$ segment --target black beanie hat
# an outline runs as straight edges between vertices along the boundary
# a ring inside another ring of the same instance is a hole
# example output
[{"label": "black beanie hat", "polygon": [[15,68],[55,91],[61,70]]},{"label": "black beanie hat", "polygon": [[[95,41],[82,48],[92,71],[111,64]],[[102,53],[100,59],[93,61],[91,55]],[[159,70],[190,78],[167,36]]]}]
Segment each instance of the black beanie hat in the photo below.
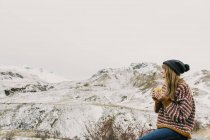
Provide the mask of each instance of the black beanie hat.
[{"label": "black beanie hat", "polygon": [[184,63],[178,60],[166,60],[168,61],[164,61],[163,64],[167,65],[169,67],[178,75],[183,74],[185,72],[189,71],[190,70],[190,66],[188,64],[184,64]]}]

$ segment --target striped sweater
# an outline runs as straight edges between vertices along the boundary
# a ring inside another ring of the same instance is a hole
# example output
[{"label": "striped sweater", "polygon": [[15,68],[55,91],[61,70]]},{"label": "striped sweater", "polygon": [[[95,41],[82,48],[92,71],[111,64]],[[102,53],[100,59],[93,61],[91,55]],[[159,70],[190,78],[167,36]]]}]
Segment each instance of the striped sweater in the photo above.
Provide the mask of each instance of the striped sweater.
[{"label": "striped sweater", "polygon": [[[157,126],[157,128],[169,128],[186,137],[191,138],[191,132],[194,126],[195,120],[195,105],[191,90],[187,83],[185,82],[181,82],[183,83],[179,83],[174,95],[175,95],[176,100],[174,101],[169,100],[165,100],[161,102],[155,102],[155,112],[158,113]],[[162,90],[163,93],[167,92],[166,91],[166,85],[163,85]]]}]

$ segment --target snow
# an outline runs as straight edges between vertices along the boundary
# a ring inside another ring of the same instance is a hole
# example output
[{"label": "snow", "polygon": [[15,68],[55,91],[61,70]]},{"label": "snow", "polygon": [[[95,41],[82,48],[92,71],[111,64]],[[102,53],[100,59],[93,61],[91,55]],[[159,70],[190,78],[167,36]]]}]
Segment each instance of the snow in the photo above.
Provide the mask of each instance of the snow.
[{"label": "snow", "polygon": [[47,72],[49,71],[42,69],[44,68],[32,68],[28,66],[24,66],[20,67],[16,66],[9,66],[1,65],[0,67],[0,71],[11,71],[19,73],[23,73],[29,75],[33,75],[34,77],[38,76],[37,77],[46,82],[51,83],[56,83],[64,81],[70,81],[70,80],[57,75],[52,72]]},{"label": "snow", "polygon": [[[156,86],[157,86],[162,82],[158,77],[160,67],[153,63],[132,63],[130,66],[116,69],[102,69],[88,79],[79,82],[73,81],[66,81],[58,76],[53,77],[54,74],[49,73],[44,70],[27,68],[23,68],[6,66],[0,67],[0,72],[9,72],[17,73],[23,76],[23,78],[16,76],[8,78],[10,75],[0,75],[0,97],[0,125],[2,130],[9,130],[18,128],[20,130],[31,130],[48,131],[51,133],[63,138],[72,138],[76,136],[82,137],[85,132],[85,126],[90,122],[97,122],[101,117],[109,115],[117,115],[116,121],[123,122],[124,118],[129,121],[126,123],[139,122],[147,122],[149,117],[153,127],[155,127],[156,119],[150,119],[158,117],[153,110],[153,101],[151,98],[151,91],[154,85],[148,85],[147,89],[141,88],[151,81],[151,77],[156,73],[157,75],[153,79]],[[195,72],[184,75],[184,76],[193,90],[193,91],[197,89],[200,91],[194,96],[196,103],[196,119],[202,123],[202,127],[207,127],[210,123],[210,91],[207,83],[199,79],[205,76],[205,73],[201,72]],[[28,84],[37,86],[37,84],[46,85],[53,88],[46,88],[48,90],[32,92],[18,92],[8,96],[5,95],[4,90],[16,87],[23,87]],[[141,84],[135,85],[136,80],[140,80]]]}]

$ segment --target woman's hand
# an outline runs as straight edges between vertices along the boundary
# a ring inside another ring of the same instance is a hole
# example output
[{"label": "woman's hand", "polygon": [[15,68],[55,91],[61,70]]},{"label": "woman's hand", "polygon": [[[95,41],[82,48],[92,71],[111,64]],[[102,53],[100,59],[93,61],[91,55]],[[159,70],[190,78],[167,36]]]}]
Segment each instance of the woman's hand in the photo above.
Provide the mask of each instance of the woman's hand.
[{"label": "woman's hand", "polygon": [[161,89],[162,88],[155,88],[152,93],[152,98],[155,102],[155,112],[157,113],[159,109],[158,108],[159,105],[157,104],[164,105],[162,106],[167,107],[171,102],[170,98],[163,93]]},{"label": "woman's hand", "polygon": [[152,99],[157,102],[158,100],[156,96],[156,93],[153,89],[152,95]]},{"label": "woman's hand", "polygon": [[160,88],[157,88],[153,90],[152,95],[152,99],[155,101],[159,102],[164,100],[168,98],[165,94],[163,94]]},{"label": "woman's hand", "polygon": [[154,95],[156,99],[156,100],[161,101],[162,101],[168,98],[168,97],[160,92],[155,92]]}]

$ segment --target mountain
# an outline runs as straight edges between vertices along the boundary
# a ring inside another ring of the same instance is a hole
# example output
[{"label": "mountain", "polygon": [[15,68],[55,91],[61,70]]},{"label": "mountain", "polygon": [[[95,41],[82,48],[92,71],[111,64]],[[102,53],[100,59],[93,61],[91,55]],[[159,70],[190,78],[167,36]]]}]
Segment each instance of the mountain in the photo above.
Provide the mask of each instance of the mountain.
[{"label": "mountain", "polygon": [[[44,133],[61,138],[74,138],[78,137],[84,140],[85,126],[91,122],[97,122],[101,117],[108,116],[116,116],[116,122],[122,123],[125,126],[131,123],[139,122],[146,123],[147,126],[155,128],[155,124],[157,115],[153,110],[153,101],[151,98],[151,90],[155,87],[161,85],[163,82],[160,73],[161,67],[154,63],[133,63],[129,66],[115,69],[109,68],[100,70],[89,78],[82,81],[71,81],[61,80],[58,82],[51,82],[45,79],[51,74],[44,72],[41,76],[39,72],[29,69],[14,67],[0,67],[0,119],[0,124],[1,128],[0,135],[6,135],[7,132],[14,129],[17,134],[27,133],[28,137],[34,135],[35,132]],[[207,128],[210,123],[210,102],[210,71],[206,70],[202,70],[194,73],[187,73],[184,77],[188,82],[192,89],[195,98],[197,115],[196,120],[200,123],[200,127]]]}]

